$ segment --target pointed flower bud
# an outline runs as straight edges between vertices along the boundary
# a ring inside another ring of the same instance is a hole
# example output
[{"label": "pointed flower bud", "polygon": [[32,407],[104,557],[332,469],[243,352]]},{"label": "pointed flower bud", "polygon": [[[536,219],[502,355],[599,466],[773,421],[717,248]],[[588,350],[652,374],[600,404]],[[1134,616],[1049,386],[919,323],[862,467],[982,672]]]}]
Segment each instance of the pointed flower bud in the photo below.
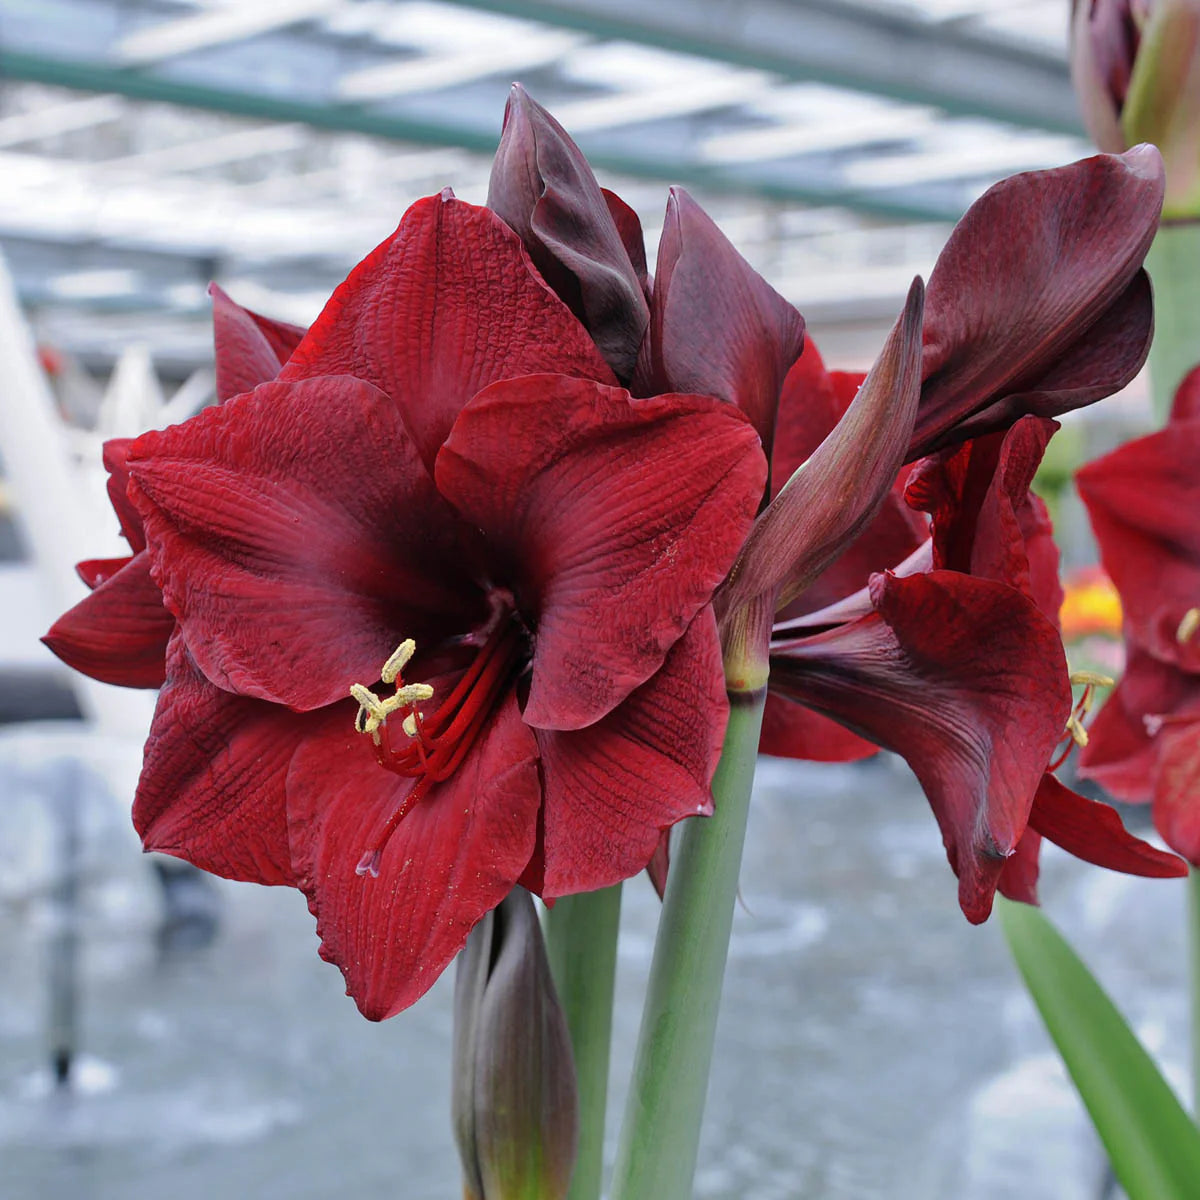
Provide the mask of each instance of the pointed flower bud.
[{"label": "pointed flower bud", "polygon": [[650,318],[644,291],[645,258],[637,216],[617,197],[604,194],[581,151],[558,122],[518,85],[513,85],[506,109],[503,131],[491,174],[487,206],[515,231],[548,284],[580,318],[619,380],[626,383],[632,375],[640,346]]},{"label": "pointed flower bud", "polygon": [[464,1200],[562,1200],[567,1194],[575,1161],[577,1141],[576,1081],[568,1029],[554,989],[538,920],[529,893],[518,887],[475,926],[460,957],[456,975],[453,1095],[452,1099],[455,1134],[464,1168]]},{"label": "pointed flower bud", "polygon": [[1072,75],[1085,123],[1099,148],[1116,154],[1142,141],[1156,144],[1162,153],[1167,167],[1167,216],[1200,216],[1200,0],[1073,0],[1071,52]]}]

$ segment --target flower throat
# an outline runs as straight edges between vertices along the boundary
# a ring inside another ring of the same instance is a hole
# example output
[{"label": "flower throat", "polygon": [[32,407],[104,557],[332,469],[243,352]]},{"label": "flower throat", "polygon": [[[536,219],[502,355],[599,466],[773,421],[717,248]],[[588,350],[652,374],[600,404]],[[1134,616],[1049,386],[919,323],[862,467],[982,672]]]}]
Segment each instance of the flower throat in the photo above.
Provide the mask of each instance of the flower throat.
[{"label": "flower throat", "polygon": [[[496,705],[525,659],[525,641],[518,622],[509,614],[498,620],[457,684],[430,714],[417,707],[434,697],[434,689],[426,683],[405,683],[401,673],[417,650],[413,639],[404,640],[380,670],[382,683],[395,686],[394,695],[382,698],[361,684],[352,685],[350,693],[360,706],[355,718],[355,730],[371,737],[379,764],[395,774],[415,780],[413,786],[390,815],[355,869],[358,874],[377,877],[383,852],[392,833],[435,784],[446,781],[457,770],[480,735]],[[397,748],[392,743],[388,717],[403,712],[401,727],[408,742]]]}]

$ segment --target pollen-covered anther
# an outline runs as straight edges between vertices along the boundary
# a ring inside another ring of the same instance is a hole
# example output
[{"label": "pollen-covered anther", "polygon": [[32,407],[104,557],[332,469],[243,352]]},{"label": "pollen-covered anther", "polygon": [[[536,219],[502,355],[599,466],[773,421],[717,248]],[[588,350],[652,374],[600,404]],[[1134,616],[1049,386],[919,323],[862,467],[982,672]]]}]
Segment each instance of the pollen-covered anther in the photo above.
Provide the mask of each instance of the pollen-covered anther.
[{"label": "pollen-covered anther", "polygon": [[1176,641],[1181,645],[1189,641],[1200,629],[1200,607],[1193,607],[1188,610],[1181,619],[1176,632]]},{"label": "pollen-covered anther", "polygon": [[355,719],[355,727],[358,732],[369,734],[377,747],[381,744],[380,729],[391,714],[432,698],[434,690],[430,685],[421,683],[403,684],[399,674],[415,652],[415,642],[406,638],[389,657],[381,670],[381,678],[384,683],[397,685],[392,696],[381,698],[364,685],[355,684],[350,687],[350,696],[360,704]]},{"label": "pollen-covered anther", "polygon": [[1078,716],[1072,713],[1066,724],[1066,730],[1070,735],[1075,744],[1082,748],[1088,745],[1089,738],[1088,733]]},{"label": "pollen-covered anther", "polygon": [[1113,678],[1107,675],[1089,670],[1077,670],[1071,672],[1069,679],[1072,686],[1099,687],[1112,688],[1115,682]]}]

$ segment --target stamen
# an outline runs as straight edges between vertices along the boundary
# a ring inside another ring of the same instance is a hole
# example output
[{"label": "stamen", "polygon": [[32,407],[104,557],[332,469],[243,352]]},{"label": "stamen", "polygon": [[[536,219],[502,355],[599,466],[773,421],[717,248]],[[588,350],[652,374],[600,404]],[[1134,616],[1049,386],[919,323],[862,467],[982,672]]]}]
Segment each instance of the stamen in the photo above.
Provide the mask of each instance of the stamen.
[{"label": "stamen", "polygon": [[1082,686],[1083,691],[1068,717],[1063,737],[1063,749],[1051,762],[1048,767],[1049,772],[1055,772],[1068,758],[1073,745],[1083,748],[1088,745],[1089,737],[1084,721],[1091,709],[1094,689],[1098,687],[1112,688],[1115,680],[1101,673],[1085,669],[1070,671],[1069,681],[1072,686]]},{"label": "stamen", "polygon": [[1189,641],[1200,628],[1200,607],[1193,607],[1186,612],[1180,622],[1176,634],[1176,639],[1179,644],[1183,644]]},{"label": "stamen", "polygon": [[394,683],[415,652],[415,642],[411,639],[404,639],[385,663],[381,671],[381,680],[386,684]]},{"label": "stamen", "polygon": [[1109,688],[1113,687],[1115,682],[1113,678],[1101,673],[1088,670],[1077,670],[1070,673],[1069,680],[1072,686],[1104,687]]},{"label": "stamen", "polygon": [[[400,644],[381,669],[382,682],[396,685],[393,696],[382,698],[358,683],[349,692],[359,705],[354,724],[357,732],[371,734],[379,764],[396,774],[414,780],[411,788],[385,821],[355,869],[360,876],[378,877],[384,850],[394,830],[435,785],[450,778],[468,754],[524,657],[524,641],[519,625],[506,614],[491,629],[489,636],[457,683],[428,719],[415,705],[433,699],[434,688],[424,683],[405,684],[400,673],[414,655],[416,647],[410,638]],[[386,719],[399,710],[407,710],[400,725],[410,744],[398,749],[392,746]]]}]

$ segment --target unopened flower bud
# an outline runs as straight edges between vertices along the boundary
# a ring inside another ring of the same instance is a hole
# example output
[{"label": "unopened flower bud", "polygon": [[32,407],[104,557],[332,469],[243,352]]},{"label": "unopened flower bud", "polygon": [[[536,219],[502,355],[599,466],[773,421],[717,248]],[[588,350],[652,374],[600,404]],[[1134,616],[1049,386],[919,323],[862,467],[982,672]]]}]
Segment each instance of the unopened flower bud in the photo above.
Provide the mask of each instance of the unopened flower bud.
[{"label": "unopened flower bud", "polygon": [[558,1002],[533,902],[527,891],[517,888],[474,928],[459,959],[456,979],[453,1096],[454,1128],[463,1166],[465,1200],[562,1200],[567,1195],[577,1152],[577,1105],[575,1074],[567,1023]]},{"label": "unopened flower bud", "polygon": [[1200,216],[1200,0],[1073,0],[1071,51],[1072,76],[1086,126],[1100,149],[1115,154],[1142,142],[1154,143],[1163,155],[1167,172],[1166,216]]}]

